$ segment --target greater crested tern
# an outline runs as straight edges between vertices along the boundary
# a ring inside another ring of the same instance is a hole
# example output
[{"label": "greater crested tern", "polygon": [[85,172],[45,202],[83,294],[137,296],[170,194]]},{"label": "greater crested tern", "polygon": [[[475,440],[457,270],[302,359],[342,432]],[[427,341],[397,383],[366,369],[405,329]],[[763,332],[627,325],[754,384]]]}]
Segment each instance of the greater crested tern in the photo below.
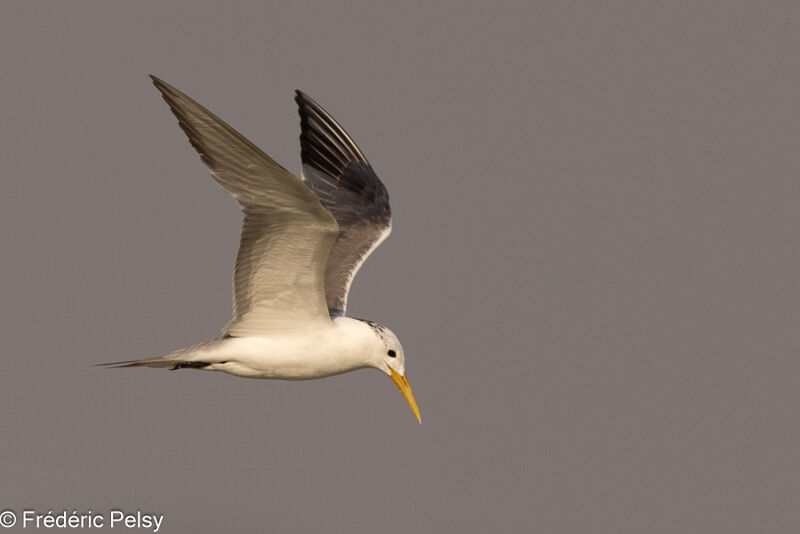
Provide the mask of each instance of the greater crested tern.
[{"label": "greater crested tern", "polygon": [[347,299],[352,280],[364,261],[392,230],[388,193],[362,152],[342,127],[320,106],[300,90],[295,92],[301,121],[301,180],[294,176],[231,127],[188,96],[158,78],[150,76],[215,180],[236,199],[245,213],[234,273],[233,317],[216,338],[154,358],[104,364],[113,367],[145,367],[220,371],[241,377],[294,380],[316,379],[364,368],[375,368],[390,376],[421,423],[420,411],[406,376],[404,350],[394,333],[380,323],[346,317]]}]

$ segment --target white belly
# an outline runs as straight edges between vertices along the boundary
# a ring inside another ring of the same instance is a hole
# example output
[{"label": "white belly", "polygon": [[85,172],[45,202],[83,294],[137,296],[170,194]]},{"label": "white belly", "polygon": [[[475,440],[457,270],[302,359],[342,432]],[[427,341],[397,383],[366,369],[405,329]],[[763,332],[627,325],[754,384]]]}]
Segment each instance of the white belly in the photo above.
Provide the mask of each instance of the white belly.
[{"label": "white belly", "polygon": [[298,380],[313,379],[342,373],[368,366],[362,347],[362,343],[338,329],[332,326],[328,329],[301,334],[286,335],[270,337],[242,337],[226,338],[199,348],[192,355],[192,360],[212,362],[204,369],[226,372],[240,377]]}]

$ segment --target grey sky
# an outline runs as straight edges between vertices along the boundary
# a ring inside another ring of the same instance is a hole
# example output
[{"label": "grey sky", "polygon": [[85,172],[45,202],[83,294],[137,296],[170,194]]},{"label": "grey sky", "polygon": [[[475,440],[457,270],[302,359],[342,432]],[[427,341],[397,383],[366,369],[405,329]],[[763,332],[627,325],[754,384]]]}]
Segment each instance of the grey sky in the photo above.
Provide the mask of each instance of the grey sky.
[{"label": "grey sky", "polygon": [[[161,532],[606,532],[610,533],[791,532],[800,529],[799,353],[800,297],[800,64],[799,7],[787,1],[764,6],[741,2],[643,3],[405,3],[383,8],[373,2],[325,3],[51,3],[5,2],[0,10],[0,295],[0,437],[0,510],[137,510],[165,514]],[[390,380],[371,370],[305,383],[250,381],[213,373],[91,369],[93,363],[153,356],[214,336],[230,317],[231,275],[241,219],[236,204],[213,182],[146,74],[154,73],[204,104],[293,172],[299,172],[298,119],[292,91],[299,87],[325,107],[354,137],[390,191],[395,230],[356,277],[348,311],[387,324],[402,340],[424,423],[420,427]]]}]

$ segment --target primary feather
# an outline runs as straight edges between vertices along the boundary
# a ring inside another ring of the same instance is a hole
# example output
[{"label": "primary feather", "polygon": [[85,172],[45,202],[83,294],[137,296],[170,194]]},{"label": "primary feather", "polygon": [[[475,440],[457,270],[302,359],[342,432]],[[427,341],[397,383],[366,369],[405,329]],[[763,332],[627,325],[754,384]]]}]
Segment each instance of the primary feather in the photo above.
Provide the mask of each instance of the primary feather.
[{"label": "primary feather", "polygon": [[301,158],[303,165],[303,180],[335,218],[340,228],[340,232],[331,252],[326,269],[325,278],[326,300],[331,316],[345,315],[349,290],[355,274],[369,255],[391,232],[391,215],[388,192],[357,145],[341,126],[320,106],[301,91],[296,91],[296,99],[301,120]]},{"label": "primary feather", "polygon": [[330,322],[325,299],[324,279],[329,253],[339,233],[338,225],[331,214],[308,187],[220,119],[186,95],[157,78],[152,77],[155,84],[214,178],[238,201],[245,213],[234,275],[234,296],[233,317],[223,332],[232,336],[258,336],[302,328],[313,328],[316,322]]}]

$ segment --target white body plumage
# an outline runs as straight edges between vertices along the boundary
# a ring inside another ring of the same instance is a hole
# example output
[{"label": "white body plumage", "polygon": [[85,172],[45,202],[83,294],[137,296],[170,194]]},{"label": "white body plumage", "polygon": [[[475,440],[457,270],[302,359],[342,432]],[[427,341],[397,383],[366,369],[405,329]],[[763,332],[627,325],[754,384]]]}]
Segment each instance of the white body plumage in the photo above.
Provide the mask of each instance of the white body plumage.
[{"label": "white body plumage", "polygon": [[296,380],[317,379],[369,367],[378,368],[391,376],[391,370],[387,362],[389,349],[394,350],[392,366],[401,376],[405,374],[404,357],[401,346],[392,333],[383,327],[347,317],[339,317],[324,327],[310,328],[306,331],[295,331],[263,337],[254,336],[218,338],[199,345],[180,350],[162,358],[163,366],[172,366],[180,362],[209,363],[199,369],[225,372],[239,377]]}]

